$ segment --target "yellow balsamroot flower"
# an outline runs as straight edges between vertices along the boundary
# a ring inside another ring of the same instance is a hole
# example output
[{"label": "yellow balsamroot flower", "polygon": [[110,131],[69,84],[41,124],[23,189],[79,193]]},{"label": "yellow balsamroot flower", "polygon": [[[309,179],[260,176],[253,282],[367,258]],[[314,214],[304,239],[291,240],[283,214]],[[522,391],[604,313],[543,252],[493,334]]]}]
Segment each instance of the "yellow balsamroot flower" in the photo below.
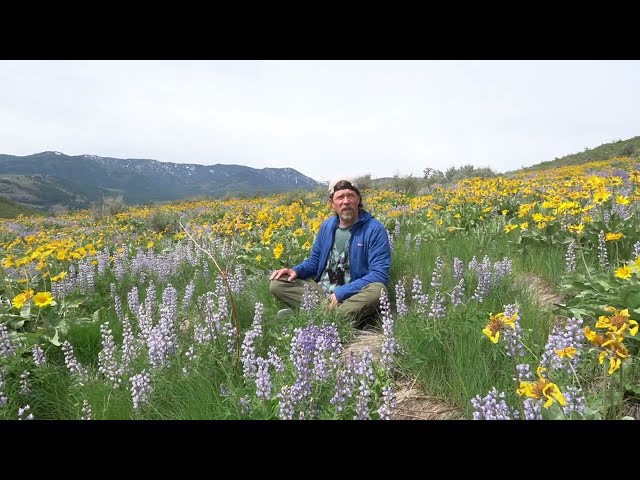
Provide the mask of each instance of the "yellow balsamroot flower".
[{"label": "yellow balsamroot flower", "polygon": [[274,248],[273,251],[274,257],[275,259],[279,259],[281,256],[284,250],[284,247],[282,243],[277,243]]},{"label": "yellow balsamroot flower", "polygon": [[509,233],[518,227],[514,224],[507,224],[504,228],[505,233]]},{"label": "yellow balsamroot flower", "polygon": [[30,289],[18,295],[17,295],[13,298],[12,303],[13,307],[18,308],[16,309],[21,309],[24,304],[33,296],[34,290]]},{"label": "yellow balsamroot flower", "polygon": [[616,233],[610,232],[605,235],[605,240],[608,241],[613,241],[618,240],[624,237],[624,234],[620,232],[621,233]]},{"label": "yellow balsamroot flower", "polygon": [[598,333],[591,330],[589,326],[586,326],[584,332],[585,338],[594,344],[598,346],[602,346],[602,345],[606,340],[606,338]]},{"label": "yellow balsamroot flower", "polygon": [[630,266],[626,265],[624,266],[619,268],[615,270],[614,275],[616,277],[622,279],[627,279],[631,277],[633,272],[632,268]]},{"label": "yellow balsamroot flower", "polygon": [[566,406],[567,402],[557,386],[541,375],[546,369],[540,366],[537,369],[538,380],[534,382],[530,382],[522,381],[517,391],[519,395],[537,399],[546,399],[544,405],[545,409],[552,405],[554,400],[562,406]]},{"label": "yellow balsamroot flower", "polygon": [[39,292],[33,297],[33,301],[36,306],[40,308],[51,305],[55,305],[55,302],[50,292]]},{"label": "yellow balsamroot flower", "polygon": [[506,209],[505,209],[501,211],[501,213],[504,217],[505,214],[506,216],[509,211],[509,210]]},{"label": "yellow balsamroot flower", "polygon": [[620,195],[619,194],[616,198],[616,203],[622,205],[627,205],[630,203],[630,199],[628,197]]},{"label": "yellow balsamroot flower", "polygon": [[300,236],[305,234],[305,231],[301,228],[297,228],[293,233],[294,236]]},{"label": "yellow balsamroot flower", "polygon": [[611,193],[604,188],[600,188],[594,193],[593,197],[594,203],[599,204],[600,204],[606,201],[611,197]]},{"label": "yellow balsamroot flower", "polygon": [[63,271],[57,275],[53,277],[51,277],[51,281],[54,282],[56,282],[65,278],[67,274],[67,272],[65,271]]},{"label": "yellow balsamroot flower", "polygon": [[9,268],[12,266],[13,266],[14,257],[12,256],[7,256],[9,257],[5,257],[2,261],[2,266],[5,268]]},{"label": "yellow balsamroot flower", "polygon": [[302,246],[303,249],[305,250],[309,250],[311,247],[311,243],[308,241],[306,241]]},{"label": "yellow balsamroot flower", "polygon": [[581,224],[575,225],[570,224],[567,228],[570,233],[575,233],[582,234],[584,229],[584,225],[583,223],[579,223]]},{"label": "yellow balsamroot flower", "polygon": [[575,347],[570,346],[563,349],[556,350],[556,352],[559,358],[563,358],[565,357],[571,359],[575,357],[577,353],[577,351]]},{"label": "yellow balsamroot flower", "polygon": [[605,358],[608,358],[610,363],[608,374],[612,374],[620,368],[622,359],[628,358],[629,353],[625,346],[622,344],[623,337],[613,332],[609,331],[604,334],[609,338],[601,345],[605,350],[602,351],[599,356],[599,363],[603,365]]},{"label": "yellow balsamroot flower", "polygon": [[525,222],[527,221],[520,223],[520,226],[521,230],[527,230],[528,228],[529,222]]},{"label": "yellow balsamroot flower", "polygon": [[487,325],[482,331],[493,343],[497,343],[500,336],[500,332],[505,330],[508,327],[515,329],[515,320],[517,317],[517,313],[515,313],[510,317],[506,317],[503,312],[494,315],[490,314],[489,322]]},{"label": "yellow balsamroot flower", "polygon": [[154,243],[152,240],[149,240],[146,245],[146,248],[149,249],[153,248],[155,244]]},{"label": "yellow balsamroot flower", "polygon": [[604,316],[600,316],[595,326],[597,328],[605,328],[617,334],[621,334],[628,327],[630,335],[635,336],[637,333],[639,325],[637,321],[630,319],[630,315],[627,308],[619,311],[614,307],[610,306],[605,307],[605,311],[609,311],[614,313],[610,317]]}]

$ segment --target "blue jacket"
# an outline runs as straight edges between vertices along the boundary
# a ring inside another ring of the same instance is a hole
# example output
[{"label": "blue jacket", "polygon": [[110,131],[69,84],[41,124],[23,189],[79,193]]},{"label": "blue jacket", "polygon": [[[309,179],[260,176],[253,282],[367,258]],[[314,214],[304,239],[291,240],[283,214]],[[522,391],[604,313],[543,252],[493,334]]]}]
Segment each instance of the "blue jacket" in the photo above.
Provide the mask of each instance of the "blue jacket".
[{"label": "blue jacket", "polygon": [[[362,288],[371,283],[376,282],[387,284],[389,280],[391,253],[388,235],[385,227],[368,212],[361,209],[358,219],[351,229],[351,235],[349,247],[349,263],[351,279],[350,283],[336,287],[334,291],[337,300],[341,302],[359,292]],[[310,257],[292,268],[300,279],[305,279],[313,277],[315,281],[319,282],[330,255],[339,223],[339,215],[334,215],[322,224],[312,248]]]}]

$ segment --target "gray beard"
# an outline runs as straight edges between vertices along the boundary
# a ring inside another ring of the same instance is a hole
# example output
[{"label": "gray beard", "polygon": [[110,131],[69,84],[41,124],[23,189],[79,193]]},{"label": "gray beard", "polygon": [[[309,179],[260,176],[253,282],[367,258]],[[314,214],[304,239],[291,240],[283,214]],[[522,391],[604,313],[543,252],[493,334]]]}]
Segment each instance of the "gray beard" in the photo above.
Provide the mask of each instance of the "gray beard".
[{"label": "gray beard", "polygon": [[339,216],[341,220],[348,223],[348,222],[352,221],[355,216],[355,212],[350,212],[352,213],[340,213]]}]

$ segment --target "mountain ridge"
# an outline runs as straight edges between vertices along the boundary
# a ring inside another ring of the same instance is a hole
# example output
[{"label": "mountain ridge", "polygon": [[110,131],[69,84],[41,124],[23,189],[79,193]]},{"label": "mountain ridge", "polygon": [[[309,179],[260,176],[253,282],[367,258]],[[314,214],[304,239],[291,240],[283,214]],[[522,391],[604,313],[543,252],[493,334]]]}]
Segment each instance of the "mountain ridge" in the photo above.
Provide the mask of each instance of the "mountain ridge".
[{"label": "mountain ridge", "polygon": [[202,196],[218,198],[222,197],[279,193],[302,188],[315,188],[320,183],[290,167],[279,168],[267,167],[260,169],[239,165],[217,163],[212,165],[184,164],[147,159],[104,157],[86,154],[71,156],[55,151],[46,151],[24,156],[0,154],[0,195],[16,203],[47,210],[56,205],[70,209],[87,208],[91,203],[108,196],[121,195],[126,204],[134,204],[185,199]]}]

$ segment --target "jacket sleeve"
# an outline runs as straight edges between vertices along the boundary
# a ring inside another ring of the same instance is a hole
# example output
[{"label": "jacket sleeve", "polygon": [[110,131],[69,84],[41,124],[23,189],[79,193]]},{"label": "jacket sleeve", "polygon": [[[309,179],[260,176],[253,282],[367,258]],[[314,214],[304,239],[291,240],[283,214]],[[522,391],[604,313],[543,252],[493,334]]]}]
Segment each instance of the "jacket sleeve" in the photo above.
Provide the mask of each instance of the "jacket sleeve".
[{"label": "jacket sleeve", "polygon": [[326,231],[327,225],[323,224],[315,240],[309,257],[305,260],[292,268],[297,274],[298,278],[305,279],[313,277],[317,274],[320,258],[322,238],[326,238]]},{"label": "jacket sleeve", "polygon": [[337,300],[341,302],[357,293],[368,284],[376,282],[387,284],[389,280],[389,276],[391,259],[391,251],[387,231],[380,223],[375,229],[370,238],[368,245],[368,260],[369,264],[368,273],[362,277],[345,285],[337,287],[334,291]]}]

